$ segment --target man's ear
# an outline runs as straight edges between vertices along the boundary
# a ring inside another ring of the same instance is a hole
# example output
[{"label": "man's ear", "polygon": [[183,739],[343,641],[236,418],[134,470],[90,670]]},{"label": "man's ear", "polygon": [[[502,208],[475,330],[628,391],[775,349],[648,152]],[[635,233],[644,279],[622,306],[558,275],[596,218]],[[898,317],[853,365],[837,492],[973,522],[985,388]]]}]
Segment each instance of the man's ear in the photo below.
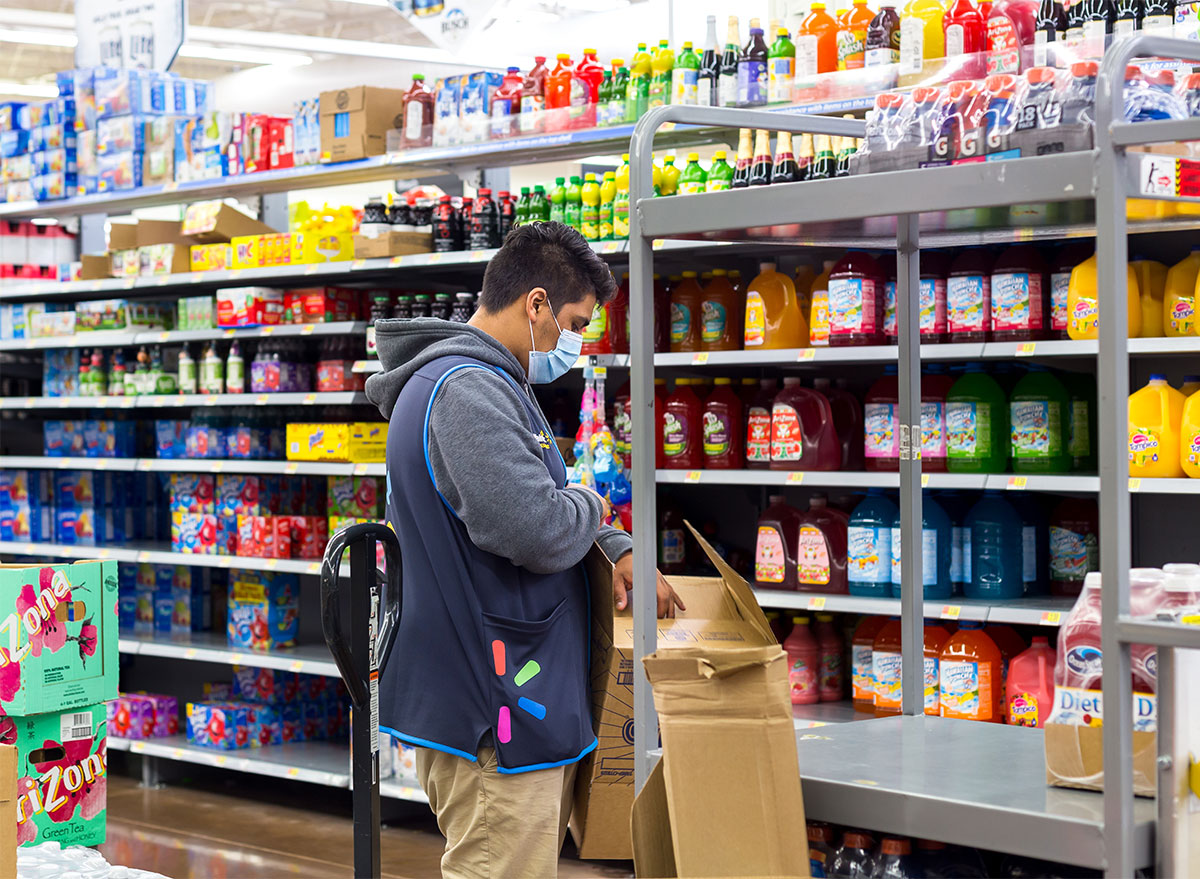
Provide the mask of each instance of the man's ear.
[{"label": "man's ear", "polygon": [[528,292],[526,299],[526,308],[527,316],[532,323],[539,315],[541,307],[549,307],[548,298],[545,289],[541,287],[535,287]]}]

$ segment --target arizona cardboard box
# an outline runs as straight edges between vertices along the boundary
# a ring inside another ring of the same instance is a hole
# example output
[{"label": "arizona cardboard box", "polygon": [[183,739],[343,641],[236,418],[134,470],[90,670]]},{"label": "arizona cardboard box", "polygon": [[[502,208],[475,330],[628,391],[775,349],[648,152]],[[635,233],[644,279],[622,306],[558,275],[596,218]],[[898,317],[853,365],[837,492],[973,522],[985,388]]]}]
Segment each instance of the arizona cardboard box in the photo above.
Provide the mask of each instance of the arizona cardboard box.
[{"label": "arizona cardboard box", "polygon": [[118,667],[117,565],[114,561],[82,561],[71,564],[41,565],[0,565],[0,715],[32,715],[101,703],[117,697]]},{"label": "arizona cardboard box", "polygon": [[16,876],[17,823],[16,818],[17,780],[17,750],[12,744],[0,745],[0,876]]}]

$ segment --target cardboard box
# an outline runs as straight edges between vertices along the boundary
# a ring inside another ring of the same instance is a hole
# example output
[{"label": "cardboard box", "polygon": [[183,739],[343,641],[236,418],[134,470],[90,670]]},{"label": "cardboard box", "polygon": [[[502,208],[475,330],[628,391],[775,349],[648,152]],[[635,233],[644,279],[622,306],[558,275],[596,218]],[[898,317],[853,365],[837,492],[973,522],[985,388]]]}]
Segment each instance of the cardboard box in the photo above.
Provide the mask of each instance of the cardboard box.
[{"label": "cardboard box", "polygon": [[109,224],[108,241],[108,251],[126,250],[135,248],[138,244],[137,223],[114,222]]},{"label": "cardboard box", "polygon": [[97,280],[112,277],[112,263],[109,254],[83,254],[80,258],[81,265],[80,272],[80,280]]},{"label": "cardboard box", "polygon": [[[10,677],[6,686],[0,687],[0,709],[6,715],[29,715],[104,702],[117,697],[117,569],[115,561],[82,561],[71,564],[41,565],[0,565],[0,605],[8,614],[5,625],[20,645],[9,655],[6,671]],[[53,616],[54,626],[44,625]]]},{"label": "cardboard box", "polygon": [[386,150],[386,136],[389,129],[402,128],[404,94],[403,90],[364,86],[324,92],[320,96],[320,125],[321,161],[326,163],[349,161],[383,154]]},{"label": "cardboard box", "polygon": [[13,744],[0,745],[0,876],[16,876],[17,822],[16,808],[17,792],[17,749]]},{"label": "cardboard box", "polygon": [[[1104,789],[1103,731],[1102,722],[1103,699],[1101,691],[1061,686],[1055,689],[1055,703],[1051,715],[1044,728],[1044,739],[1047,783],[1054,786],[1100,791]],[[1157,699],[1154,694],[1134,692],[1133,697],[1133,771],[1134,793],[1141,796],[1155,797],[1157,776],[1156,765],[1157,754],[1156,731]]]},{"label": "cardboard box", "polygon": [[[0,790],[16,792],[14,822],[2,826],[15,828],[16,843],[22,845],[53,841],[63,845],[98,845],[106,840],[107,714],[105,704],[94,704],[74,709],[9,718],[15,726],[16,743],[12,782],[8,780],[8,758],[0,758]],[[0,842],[0,864],[6,859],[6,842]],[[14,876],[16,872],[6,872],[1,875]]]},{"label": "cardboard box", "polygon": [[359,235],[354,235],[354,256],[358,259],[387,257],[432,252],[432,235],[428,233],[390,231],[377,237],[370,237]]},{"label": "cardboard box", "polygon": [[193,245],[190,249],[190,268],[192,272],[229,269],[233,267],[233,253],[232,244],[217,244]]},{"label": "cardboard box", "polygon": [[193,244],[229,244],[235,237],[275,233],[275,230],[263,223],[248,216],[235,208],[220,201],[198,202],[188,206],[182,223],[181,234]]},{"label": "cardboard box", "polygon": [[311,424],[289,423],[286,430],[287,460],[310,461],[335,461],[361,463],[380,463],[385,461],[387,424],[383,422],[359,422],[347,424],[343,423]]},{"label": "cardboard box", "polygon": [[[692,528],[692,533],[721,574],[700,608],[707,618],[697,619],[688,590],[689,625],[679,628],[680,619],[668,626],[670,640],[644,661],[660,723],[664,757],[632,809],[634,865],[638,876],[810,876],[807,838],[796,830],[805,824],[786,659],[749,587]],[[719,834],[714,831],[714,816],[722,816]]]},{"label": "cardboard box", "polygon": [[[181,223],[177,221],[151,220],[142,219],[135,225],[135,246],[139,247],[180,242],[184,240],[181,233]],[[110,249],[118,249],[110,245]]]}]

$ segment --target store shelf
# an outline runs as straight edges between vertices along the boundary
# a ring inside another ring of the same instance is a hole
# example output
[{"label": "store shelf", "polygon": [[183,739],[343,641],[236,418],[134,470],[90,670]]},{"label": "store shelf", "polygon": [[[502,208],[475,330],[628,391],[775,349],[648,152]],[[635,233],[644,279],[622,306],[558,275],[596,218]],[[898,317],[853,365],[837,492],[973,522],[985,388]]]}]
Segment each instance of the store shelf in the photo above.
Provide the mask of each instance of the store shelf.
[{"label": "store shelf", "polygon": [[40,542],[0,541],[0,554],[52,558],[99,560],[208,567],[234,568],[248,570],[264,570],[300,574],[320,574],[321,560],[274,559],[210,554],[190,554],[173,552],[158,546],[95,547],[66,545]]},{"label": "store shelf", "polygon": [[[1007,852],[1094,869],[1105,868],[1104,798],[1098,793],[1048,787],[1046,782],[1042,730],[1021,727],[919,716],[879,718],[855,723],[831,724],[814,733],[796,732],[806,817],[870,830]],[[1153,828],[1156,806],[1153,799],[1135,798],[1133,836],[1135,867],[1149,866],[1153,860]]]},{"label": "store shelf", "polygon": [[851,722],[873,717],[873,713],[856,711],[853,702],[848,701],[824,702],[806,705],[792,705],[794,723],[796,730],[816,728],[827,725]]},{"label": "store shelf", "polygon": [[[895,345],[873,346],[798,348],[752,351],[747,350],[682,353],[656,353],[654,359],[655,367],[709,366],[750,367],[799,363],[878,363],[897,362],[899,348]],[[980,343],[954,343],[921,346],[921,357],[927,360],[972,360],[981,357],[984,345]]]},{"label": "store shelf", "polygon": [[99,458],[20,456],[0,456],[0,469],[39,469],[219,473],[263,475],[338,476],[362,475],[383,476],[385,472],[385,463],[338,463],[262,460],[239,460],[132,458]]},{"label": "store shelf", "polygon": [[108,747],[113,750],[261,775],[312,783],[329,787],[348,788],[350,784],[350,755],[347,747],[329,742],[302,742],[256,748],[225,751],[188,744],[184,735],[141,740],[129,740],[108,736]]},{"label": "store shelf", "polygon": [[192,408],[210,406],[324,406],[369,404],[366,396],[360,392],[283,392],[277,393],[141,395],[100,397],[78,396],[48,397],[5,397],[2,404],[5,409],[131,409]]},{"label": "store shelf", "polygon": [[226,328],[175,331],[147,330],[132,332],[87,332],[72,335],[29,339],[0,340],[0,351],[116,347],[151,344],[180,344],[194,341],[302,337],[365,334],[367,322],[341,321],[328,323],[286,324],[262,327]]},{"label": "store shelf", "polygon": [[[809,487],[814,488],[899,488],[899,474],[890,472],[842,471],[781,471],[752,469],[738,470],[669,470],[661,469],[656,471],[656,481],[661,484],[687,484]],[[921,476],[923,485],[932,489],[984,489],[989,478],[986,474],[962,474],[932,473]]]},{"label": "store shelf", "polygon": [[1023,490],[1054,493],[1061,492],[1088,493],[1098,493],[1100,488],[1100,480],[1098,476],[1068,474],[1054,475],[989,474],[984,488],[1000,490]]},{"label": "store shelf", "polygon": [[[924,604],[924,616],[930,619],[961,620],[975,620],[997,623],[1056,626],[1060,624],[1073,605],[1075,599],[1044,596],[998,601],[986,601],[955,596],[948,599],[925,599]],[[892,598],[753,589],[759,604],[764,608],[811,612],[818,611],[893,616],[901,613],[901,599]]]},{"label": "store shelf", "polygon": [[380,796],[420,803],[428,803],[428,799],[423,790],[417,785],[410,785],[385,779],[380,781]]},{"label": "store shelf", "polygon": [[336,677],[340,674],[325,644],[275,649],[268,652],[252,652],[228,647],[225,632],[196,632],[181,636],[142,636],[123,631],[119,639],[119,650],[122,654],[146,656],[230,665],[241,665]]},{"label": "store shelf", "polygon": [[131,471],[144,468],[138,467],[139,459],[125,458],[80,458],[8,455],[0,457],[0,469],[98,470]]}]

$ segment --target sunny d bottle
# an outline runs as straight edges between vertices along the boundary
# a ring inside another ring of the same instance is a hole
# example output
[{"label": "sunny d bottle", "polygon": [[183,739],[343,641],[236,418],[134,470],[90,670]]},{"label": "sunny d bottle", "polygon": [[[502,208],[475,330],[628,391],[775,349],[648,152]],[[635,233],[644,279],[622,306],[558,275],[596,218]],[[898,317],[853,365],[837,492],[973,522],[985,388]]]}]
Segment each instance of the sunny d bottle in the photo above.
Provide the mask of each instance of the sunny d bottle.
[{"label": "sunny d bottle", "polygon": [[780,27],[777,32],[775,41],[771,46],[768,53],[768,103],[786,103],[792,101],[792,88],[794,80],[795,60],[796,51],[794,45],[789,38],[787,29]]},{"label": "sunny d bottle", "polygon": [[760,273],[747,288],[744,327],[744,348],[749,349],[771,349],[807,347],[808,328],[794,283],[790,277],[777,271],[774,263],[762,263]]},{"label": "sunny d bottle", "polygon": [[838,22],[825,12],[826,6],[824,2],[813,2],[809,14],[803,19],[797,30],[796,41],[796,62],[793,76],[804,85],[811,85],[818,74],[832,72],[838,70]]},{"label": "sunny d bottle", "polygon": [[701,59],[693,50],[693,43],[688,41],[683,44],[682,51],[676,59],[672,73],[671,90],[671,103],[679,105],[696,105],[699,101],[698,93]]}]

